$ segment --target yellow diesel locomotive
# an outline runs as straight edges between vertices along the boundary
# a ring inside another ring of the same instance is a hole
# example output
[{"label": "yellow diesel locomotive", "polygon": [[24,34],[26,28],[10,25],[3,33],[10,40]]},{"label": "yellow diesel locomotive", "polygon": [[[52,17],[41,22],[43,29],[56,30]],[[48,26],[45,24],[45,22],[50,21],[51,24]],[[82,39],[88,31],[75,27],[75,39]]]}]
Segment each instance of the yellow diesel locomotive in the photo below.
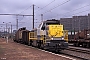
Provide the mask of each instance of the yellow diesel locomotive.
[{"label": "yellow diesel locomotive", "polygon": [[[18,32],[22,31],[21,35],[22,33],[22,42],[21,40],[19,41],[29,45],[34,46],[36,47],[45,49],[54,51],[58,51],[68,48],[68,31],[66,30],[64,30],[63,25],[60,24],[59,20],[45,20],[47,21],[43,21],[39,26],[37,29],[34,29],[30,31],[26,30],[23,30],[23,29],[19,31],[16,32],[20,33]],[[15,38],[14,41],[18,41],[20,39],[17,38]]]}]

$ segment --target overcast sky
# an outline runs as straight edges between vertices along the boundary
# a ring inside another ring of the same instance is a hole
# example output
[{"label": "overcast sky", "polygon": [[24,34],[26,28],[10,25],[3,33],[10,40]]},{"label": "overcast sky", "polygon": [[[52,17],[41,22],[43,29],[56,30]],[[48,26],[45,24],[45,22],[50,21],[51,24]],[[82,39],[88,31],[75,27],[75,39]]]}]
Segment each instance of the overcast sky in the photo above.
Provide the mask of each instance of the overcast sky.
[{"label": "overcast sky", "polygon": [[[41,14],[43,14],[43,20],[52,19],[56,19],[65,18],[69,17],[70,18],[75,15],[88,15],[89,12],[90,14],[90,0],[0,0],[0,14],[23,14],[28,15],[26,14],[32,15],[33,8],[32,6],[34,3],[35,7],[35,27],[39,26],[37,25],[40,24],[41,20]],[[33,20],[32,16],[27,16],[29,17],[23,16],[18,16],[19,24],[19,28],[22,27],[28,27],[26,28],[31,30],[32,28],[32,20]],[[16,25],[16,16],[4,16],[0,15],[0,24],[3,24],[8,23],[13,25]],[[4,25],[0,25],[1,26],[0,28],[4,28],[6,26]],[[17,27],[13,26],[13,29],[17,29],[15,28]],[[9,25],[8,27],[10,27]],[[6,23],[3,23],[4,22]],[[10,22],[12,23],[9,23]]]}]

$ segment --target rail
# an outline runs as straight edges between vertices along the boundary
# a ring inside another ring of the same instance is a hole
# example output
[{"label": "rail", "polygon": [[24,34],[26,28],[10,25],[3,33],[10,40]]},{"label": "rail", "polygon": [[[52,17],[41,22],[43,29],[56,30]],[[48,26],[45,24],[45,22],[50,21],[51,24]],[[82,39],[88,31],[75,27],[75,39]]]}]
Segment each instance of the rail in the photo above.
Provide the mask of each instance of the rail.
[{"label": "rail", "polygon": [[72,47],[70,47],[65,50],[67,50],[79,52],[83,53],[90,54],[90,50],[88,49],[86,49],[82,48],[84,49],[80,48],[82,49],[78,48],[73,47],[75,48]]}]

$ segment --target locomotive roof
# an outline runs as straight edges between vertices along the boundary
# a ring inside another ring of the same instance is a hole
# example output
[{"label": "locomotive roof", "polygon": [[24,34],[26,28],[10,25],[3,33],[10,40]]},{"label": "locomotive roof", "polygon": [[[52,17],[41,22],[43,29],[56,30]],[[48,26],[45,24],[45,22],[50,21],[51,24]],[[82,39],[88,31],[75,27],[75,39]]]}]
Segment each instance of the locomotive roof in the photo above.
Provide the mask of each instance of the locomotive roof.
[{"label": "locomotive roof", "polygon": [[26,27],[23,27],[18,30],[19,31],[30,31],[26,29]]},{"label": "locomotive roof", "polygon": [[51,20],[47,20],[42,23],[50,24],[49,23],[55,24],[53,23],[60,24],[60,21],[58,20],[53,20],[55,19]]}]

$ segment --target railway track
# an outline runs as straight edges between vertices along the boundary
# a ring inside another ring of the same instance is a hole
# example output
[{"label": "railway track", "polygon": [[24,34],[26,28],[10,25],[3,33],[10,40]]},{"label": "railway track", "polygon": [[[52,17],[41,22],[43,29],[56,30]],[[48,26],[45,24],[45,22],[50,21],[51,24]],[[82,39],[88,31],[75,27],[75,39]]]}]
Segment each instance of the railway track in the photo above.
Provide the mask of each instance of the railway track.
[{"label": "railway track", "polygon": [[90,49],[81,48],[75,47],[70,47],[65,50],[61,52],[63,54],[77,58],[81,60],[90,60]]},{"label": "railway track", "polygon": [[73,47],[75,48],[72,47],[70,47],[65,50],[67,50],[79,52],[83,53],[90,54],[90,49],[78,48]]},{"label": "railway track", "polygon": [[[76,52],[80,53],[81,55],[81,53],[90,55],[90,50],[88,49],[81,48],[73,47],[72,47],[68,46],[70,47],[63,51],[58,52],[60,53],[56,52],[49,51],[45,50],[47,51],[41,49],[39,50],[44,51],[58,56],[62,56],[60,55],[65,56],[75,58],[74,60],[76,59],[77,60],[90,60],[89,58],[76,55],[73,54],[76,53],[77,54]],[[29,46],[27,47],[31,47],[37,49],[39,49],[31,46]],[[72,53],[67,53],[70,51],[72,51]],[[27,45],[26,44],[26,46],[27,46]],[[73,59],[72,58],[72,60],[73,60]],[[73,53],[73,52],[74,52],[74,53]]]},{"label": "railway track", "polygon": [[[29,46],[27,47],[31,47],[39,50],[53,54],[58,56],[62,56],[60,55],[65,56],[74,58],[76,58],[71,60],[90,60],[90,58],[85,57],[81,56],[78,56],[78,54],[76,52],[80,53],[82,56],[81,52],[82,53],[85,55],[86,54],[90,55],[90,50],[88,49],[78,47],[74,47],[70,46],[65,50],[58,52],[54,52],[50,51],[37,48],[35,47]],[[72,53],[67,53],[70,51],[72,51]],[[77,55],[74,54],[75,52],[76,54]],[[26,46],[27,46],[27,45],[26,44]]]},{"label": "railway track", "polygon": [[[77,52],[85,54],[86,52],[86,54],[90,54],[89,52],[90,52],[90,51],[86,50],[88,49],[85,50],[72,48],[70,46],[68,49],[58,52],[52,51],[54,52],[50,51],[46,50],[46,51],[41,49],[39,50],[46,52],[59,56],[61,56],[61,54],[64,58],[65,56],[75,58],[71,60],[90,60],[90,58],[85,57],[81,56],[78,56],[78,53],[77,55],[73,55],[74,53],[73,54],[71,53],[68,54],[67,52],[70,51]],[[37,49],[38,49],[38,48],[37,47]],[[83,52],[80,52],[81,51]]]},{"label": "railway track", "polygon": [[78,46],[74,46],[73,42],[72,44],[70,44],[68,45],[72,47],[76,47],[83,48],[90,49],[90,47],[83,47],[82,45]]},{"label": "railway track", "polygon": [[[85,59],[85,57],[81,57],[77,55],[74,55],[70,53],[69,54],[67,53],[69,51],[77,52],[85,54],[86,52],[86,54],[90,54],[90,53],[89,49],[81,49],[73,47],[70,47],[68,48],[64,51],[56,52],[54,52],[46,50],[40,49],[30,46],[31,47],[39,50],[53,54],[58,56],[63,55],[61,56],[66,56],[74,58],[76,58],[71,60],[90,60],[90,59],[86,57]],[[65,51],[66,51],[67,51],[66,53]]]}]

